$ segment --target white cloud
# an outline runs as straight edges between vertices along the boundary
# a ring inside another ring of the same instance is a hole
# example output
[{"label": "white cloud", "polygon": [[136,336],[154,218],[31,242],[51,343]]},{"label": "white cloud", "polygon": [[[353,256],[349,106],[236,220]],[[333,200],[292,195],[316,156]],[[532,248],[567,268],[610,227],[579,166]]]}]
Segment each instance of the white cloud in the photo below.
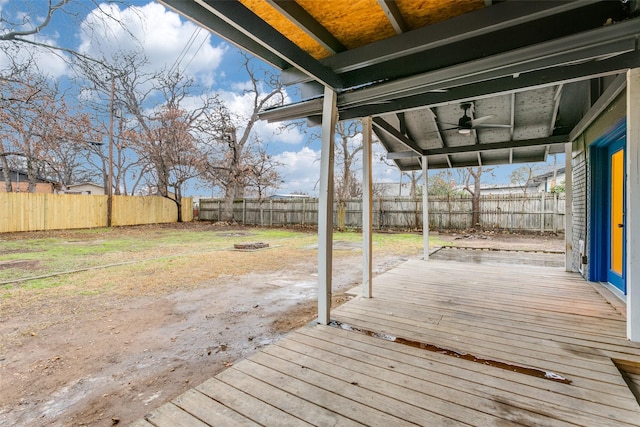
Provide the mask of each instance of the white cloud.
[{"label": "white cloud", "polygon": [[278,190],[278,193],[282,193],[303,192],[316,197],[318,192],[317,183],[319,179],[320,169],[320,152],[307,147],[304,147],[298,151],[286,151],[274,156],[274,159],[284,164],[280,169],[284,182]]},{"label": "white cloud", "polygon": [[[283,194],[302,191],[312,196],[317,196],[319,192],[318,184],[320,175],[320,150],[315,150],[306,146],[297,151],[287,151],[274,155],[274,159],[284,164],[280,169],[284,183],[276,192]],[[373,177],[374,183],[389,182],[399,182],[400,178],[400,172],[395,166],[391,166],[386,164],[380,160],[380,153],[385,151],[382,147],[374,143],[374,154],[372,163],[373,169]],[[361,163],[356,166],[361,169]]]},{"label": "white cloud", "polygon": [[121,10],[117,4],[102,4],[99,9],[95,9],[86,17],[81,26],[79,51],[95,56],[108,58],[117,51],[131,51],[143,49],[149,61],[148,69],[152,70],[169,69],[178,63],[181,70],[186,69],[188,74],[197,75],[205,82],[212,83],[216,72],[229,46],[225,43],[215,46],[211,45],[212,39],[210,34],[205,30],[188,21],[182,20],[179,15],[154,2],[141,6],[132,6]]},{"label": "white cloud", "polygon": [[[294,127],[285,129],[282,129],[280,123],[269,123],[266,121],[257,121],[254,125],[253,132],[263,141],[273,146],[284,144],[289,145],[297,145],[304,142],[305,136],[299,129]],[[243,130],[245,125],[253,110],[253,93],[239,93],[220,91],[219,94],[221,99],[232,115],[239,118],[236,125],[240,134]],[[246,84],[239,83],[233,87],[246,87]]]}]

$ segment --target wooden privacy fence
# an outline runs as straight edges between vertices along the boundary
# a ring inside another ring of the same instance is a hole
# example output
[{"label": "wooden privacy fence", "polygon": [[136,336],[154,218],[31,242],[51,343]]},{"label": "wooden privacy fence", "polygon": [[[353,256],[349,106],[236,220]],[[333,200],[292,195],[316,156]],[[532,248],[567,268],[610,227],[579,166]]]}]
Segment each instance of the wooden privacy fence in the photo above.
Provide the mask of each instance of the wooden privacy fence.
[{"label": "wooden privacy fence", "polygon": [[[480,202],[480,227],[484,229],[535,232],[564,232],[565,194],[541,193],[525,194],[483,195]],[[313,198],[301,199],[268,199],[261,202],[256,199],[243,199],[235,201],[233,207],[233,218],[238,223],[267,226],[317,225],[318,199]],[[403,198],[374,198],[373,207],[373,228],[378,229],[422,229],[422,199]],[[431,196],[428,203],[430,228],[440,230],[462,230],[472,228],[472,200],[470,196],[457,195],[455,196]],[[334,225],[339,228],[362,228],[362,200],[349,200],[341,203],[334,203]],[[224,201],[220,199],[199,199],[199,220],[220,221],[224,216]]]},{"label": "wooden privacy fence", "polygon": [[[108,196],[96,195],[52,194],[29,193],[0,193],[0,232],[14,232],[107,227],[107,204]],[[113,196],[112,225],[118,226],[177,222],[177,210],[174,202],[166,198],[154,196]],[[193,220],[192,197],[182,199],[182,216],[184,222]]]}]

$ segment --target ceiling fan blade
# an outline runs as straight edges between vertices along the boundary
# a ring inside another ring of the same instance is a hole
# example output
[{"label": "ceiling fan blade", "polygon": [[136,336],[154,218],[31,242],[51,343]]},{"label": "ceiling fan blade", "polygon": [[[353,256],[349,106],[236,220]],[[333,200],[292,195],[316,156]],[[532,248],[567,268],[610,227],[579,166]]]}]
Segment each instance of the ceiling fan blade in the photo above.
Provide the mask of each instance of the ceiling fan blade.
[{"label": "ceiling fan blade", "polygon": [[496,115],[486,115],[488,116],[484,116],[473,119],[468,123],[473,127],[477,125],[485,122],[496,117]]},{"label": "ceiling fan blade", "polygon": [[511,125],[503,124],[492,124],[486,123],[488,124],[481,124],[473,126],[471,127],[474,129],[479,129],[498,128],[512,128],[512,126]]},{"label": "ceiling fan blade", "polygon": [[456,130],[460,129],[459,126],[454,126],[456,127],[451,127],[437,130],[426,132],[428,134],[436,133],[440,133],[445,131]]},{"label": "ceiling fan blade", "polygon": [[458,127],[459,126],[458,123],[444,122],[440,121],[436,121],[434,122],[440,125],[454,126]]}]

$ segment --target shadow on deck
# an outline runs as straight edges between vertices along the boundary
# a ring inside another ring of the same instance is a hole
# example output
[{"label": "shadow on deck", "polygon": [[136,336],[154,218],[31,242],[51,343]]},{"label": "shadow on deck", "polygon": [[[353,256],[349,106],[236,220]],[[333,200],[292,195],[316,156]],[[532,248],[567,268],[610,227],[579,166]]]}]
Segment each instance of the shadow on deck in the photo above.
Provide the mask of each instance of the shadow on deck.
[{"label": "shadow on deck", "polygon": [[463,263],[433,260],[409,261],[373,280],[374,299],[356,298],[332,311],[335,326],[307,325],[157,409],[133,425],[144,426],[263,425],[267,426],[300,425],[444,425],[617,426],[640,425],[640,407],[632,391],[640,376],[640,345],[625,340],[625,319],[621,312],[580,276],[554,267]]}]

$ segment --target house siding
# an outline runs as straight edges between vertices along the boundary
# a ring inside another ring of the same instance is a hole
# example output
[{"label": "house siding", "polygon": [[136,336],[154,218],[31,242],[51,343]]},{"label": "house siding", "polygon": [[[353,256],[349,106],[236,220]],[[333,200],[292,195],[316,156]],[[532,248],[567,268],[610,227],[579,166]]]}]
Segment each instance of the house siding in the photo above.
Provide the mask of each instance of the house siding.
[{"label": "house siding", "polygon": [[[13,170],[9,170],[9,178],[11,185],[12,192],[29,192],[29,177],[24,173]],[[39,193],[52,194],[54,191],[54,183],[47,181],[43,179],[37,178],[35,184],[35,193]],[[4,175],[0,167],[0,192],[6,192],[6,182],[4,179]]]},{"label": "house siding", "polygon": [[[589,170],[588,166],[586,150],[582,150],[578,155],[573,158],[572,164],[573,201],[573,239],[572,244],[574,249],[570,267],[574,271],[579,271],[581,262],[580,257],[580,240],[584,241],[586,246],[588,245],[587,230],[589,206],[588,195]],[[588,279],[588,263],[583,270],[583,276]],[[589,253],[588,247],[585,247],[584,255]]]},{"label": "house siding", "polygon": [[[35,193],[51,194],[54,192],[53,188],[53,184],[49,183],[36,183],[35,189]],[[13,192],[29,192],[29,182],[12,182],[11,184]],[[0,183],[0,192],[7,192],[5,187],[6,183],[3,179]]]},{"label": "house siding", "polygon": [[607,133],[626,113],[626,93],[624,90],[610,105],[585,131],[574,143],[574,151],[572,163],[573,169],[573,241],[574,253],[571,267],[575,271],[579,271],[580,264],[579,241],[583,240],[585,245],[584,253],[587,257],[587,263],[583,266],[582,275],[588,280],[594,280],[590,275],[590,256],[592,248],[591,219],[592,202],[591,195],[592,191],[591,184],[593,170],[590,159],[590,145]]},{"label": "house siding", "polygon": [[95,184],[87,183],[85,184],[80,184],[72,185],[68,186],[66,191],[63,193],[70,194],[74,194],[97,195],[106,195],[103,187]]}]

